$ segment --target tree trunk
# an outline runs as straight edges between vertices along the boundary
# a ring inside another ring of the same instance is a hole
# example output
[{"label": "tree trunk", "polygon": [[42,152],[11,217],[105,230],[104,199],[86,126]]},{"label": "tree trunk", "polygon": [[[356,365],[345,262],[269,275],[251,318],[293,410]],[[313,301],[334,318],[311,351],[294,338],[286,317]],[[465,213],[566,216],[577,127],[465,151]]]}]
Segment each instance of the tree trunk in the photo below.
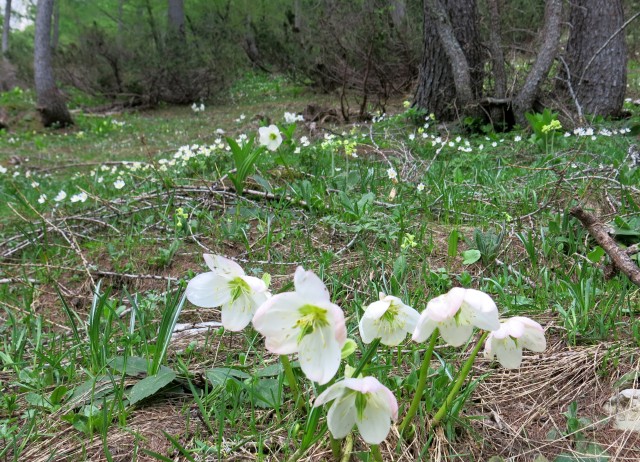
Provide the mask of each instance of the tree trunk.
[{"label": "tree trunk", "polygon": [[478,18],[475,0],[424,0],[424,52],[420,68],[418,85],[414,101],[414,105],[436,115],[439,120],[452,120],[460,116],[459,111],[466,105],[480,98],[482,89],[483,60],[478,29]]},{"label": "tree trunk", "polygon": [[52,54],[50,45],[51,29],[51,21],[53,9],[53,0],[38,0],[35,25],[34,52],[34,59],[35,83],[37,98],[37,108],[40,113],[44,127],[49,127],[54,125],[63,126],[72,125],[73,121],[68,111],[64,100],[55,83],[52,66]]},{"label": "tree trunk", "polygon": [[622,110],[626,88],[627,52],[623,28],[624,14],[621,0],[571,0],[570,20],[571,30],[566,49],[566,59],[569,75],[565,80],[570,84],[577,103],[585,113],[607,116],[616,115]]},{"label": "tree trunk", "polygon": [[59,30],[60,0],[54,0],[53,19],[53,23],[52,27],[53,27],[51,39],[51,48],[54,54],[57,48],[59,41]]},{"label": "tree trunk", "polygon": [[168,12],[169,38],[171,40],[177,39],[184,40],[185,36],[185,22],[184,5],[183,0],[168,0]]},{"label": "tree trunk", "polygon": [[2,42],[2,47],[1,49],[3,57],[6,57],[9,49],[10,24],[12,0],[5,0],[5,9],[3,25]]},{"label": "tree trunk", "polygon": [[527,76],[523,85],[520,91],[513,101],[513,108],[516,121],[524,127],[526,123],[525,113],[531,111],[540,86],[547,76],[556,56],[560,38],[562,31],[562,0],[547,0],[545,11],[545,19],[544,26],[540,34],[542,41],[536,60]]}]

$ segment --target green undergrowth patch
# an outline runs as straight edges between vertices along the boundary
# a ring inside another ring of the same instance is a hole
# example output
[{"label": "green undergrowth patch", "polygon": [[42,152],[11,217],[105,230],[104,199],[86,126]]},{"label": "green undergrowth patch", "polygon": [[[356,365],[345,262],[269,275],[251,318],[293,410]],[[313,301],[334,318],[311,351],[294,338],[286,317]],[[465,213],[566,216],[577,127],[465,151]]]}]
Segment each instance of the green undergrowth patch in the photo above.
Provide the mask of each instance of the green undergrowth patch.
[{"label": "green undergrowth patch", "polygon": [[[262,353],[259,336],[250,328],[241,333],[226,332],[216,325],[195,335],[170,337],[173,324],[219,321],[219,311],[197,308],[181,299],[186,281],[206,270],[201,253],[222,254],[238,262],[249,275],[271,274],[273,292],[292,290],[291,276],[298,265],[314,270],[327,285],[334,301],[346,311],[348,333],[354,333],[364,308],[383,291],[422,311],[428,300],[457,286],[480,289],[492,295],[503,316],[528,315],[542,323],[552,348],[549,353],[527,358],[523,376],[546,358],[601,346],[606,352],[591,375],[598,379],[623,375],[637,359],[640,335],[640,291],[622,274],[606,275],[609,258],[568,210],[578,204],[607,224],[621,248],[640,243],[640,171],[628,155],[638,117],[638,107],[628,103],[633,118],[543,132],[524,131],[470,135],[408,110],[377,116],[370,125],[314,126],[299,121],[294,128],[283,120],[284,111],[301,112],[305,107],[302,87],[282,80],[248,79],[232,91],[234,105],[194,111],[189,107],[166,107],[147,112],[106,115],[77,112],[75,127],[67,131],[11,131],[0,134],[0,151],[17,157],[2,156],[0,180],[0,376],[0,460],[27,460],[36,453],[66,454],[67,460],[93,460],[99,453],[118,461],[117,441],[130,461],[183,455],[188,460],[221,460],[240,453],[248,460],[286,460],[314,430],[302,413],[286,398],[287,380],[274,357]],[[226,136],[242,144],[267,120],[293,132],[280,150],[262,153],[239,196],[228,176],[235,166]],[[408,342],[394,351],[379,355],[368,371],[406,401],[415,388],[422,347]],[[452,449],[484,459],[505,447],[501,438],[479,440],[487,412],[470,398],[469,414],[461,414],[445,429]],[[439,446],[418,429],[413,442],[382,448],[395,460],[414,460]],[[448,383],[451,370],[461,360],[459,352],[438,346],[431,387]],[[496,372],[487,360],[474,373],[479,383]],[[329,442],[325,438],[310,445],[309,459],[328,450]],[[580,397],[567,395],[559,405],[558,416]],[[178,426],[168,420],[167,405],[177,409]],[[139,421],[141,414],[156,422],[166,433]],[[367,461],[362,444],[356,440],[353,453]],[[25,95],[3,95],[18,106]],[[58,435],[72,435],[59,445]],[[309,387],[308,397],[320,391]]]}]

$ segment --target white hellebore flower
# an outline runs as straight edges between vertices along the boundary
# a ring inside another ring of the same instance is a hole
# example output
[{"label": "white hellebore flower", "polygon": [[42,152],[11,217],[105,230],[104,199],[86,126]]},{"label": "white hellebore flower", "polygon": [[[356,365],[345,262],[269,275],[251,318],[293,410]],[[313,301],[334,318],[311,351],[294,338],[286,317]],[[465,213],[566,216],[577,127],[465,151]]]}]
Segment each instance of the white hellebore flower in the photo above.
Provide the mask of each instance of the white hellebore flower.
[{"label": "white hellebore flower", "polygon": [[419,313],[414,309],[406,305],[397,297],[380,293],[380,300],[373,303],[368,306],[360,321],[359,326],[361,337],[364,343],[369,344],[376,338],[380,338],[382,344],[389,346],[396,346],[405,338],[407,334],[413,332],[417,324]]},{"label": "white hellebore flower", "polygon": [[522,349],[524,348],[536,352],[543,352],[546,348],[546,340],[544,335],[544,331],[540,324],[526,317],[513,317],[503,322],[498,330],[491,332],[487,338],[485,345],[485,356],[489,358],[497,357],[498,360],[503,367],[511,369],[519,368],[522,360]]},{"label": "white hellebore flower", "polygon": [[254,328],[265,337],[265,346],[270,352],[281,355],[298,353],[301,369],[308,378],[320,384],[325,384],[336,374],[341,360],[341,350],[346,341],[346,331],[344,315],[341,308],[331,302],[329,293],[323,282],[311,271],[306,271],[301,267],[297,267],[294,277],[295,291],[276,294],[259,307],[253,319]]},{"label": "white hellebore flower", "polygon": [[275,151],[281,145],[282,141],[282,137],[279,130],[277,126],[272,124],[267,127],[259,127],[259,144],[266,147],[269,151]]},{"label": "white hellebore flower", "polygon": [[365,442],[369,444],[380,444],[387,436],[391,426],[391,420],[397,420],[398,406],[397,401],[392,392],[373,377],[365,377],[363,378],[349,378],[334,384],[317,397],[314,403],[314,408],[334,400],[328,412],[327,421],[330,432],[334,438],[339,439],[346,437],[350,432],[355,424]]},{"label": "white hellebore flower", "polygon": [[221,307],[221,321],[223,326],[230,331],[240,331],[248,325],[257,309],[270,295],[265,282],[261,279],[251,276],[247,276],[242,268],[236,263],[224,257],[205,253],[203,256],[207,265],[212,271],[195,276],[188,284],[186,291],[187,298],[194,305],[205,308]]},{"label": "white hellebore flower", "polygon": [[444,340],[452,346],[459,346],[465,343],[471,336],[474,326],[481,329],[492,331],[499,329],[500,325],[497,307],[495,303],[488,294],[474,289],[454,288],[447,293],[439,296],[429,301],[425,310],[421,314],[416,328],[413,334],[413,340],[417,342],[424,342],[437,327]]}]

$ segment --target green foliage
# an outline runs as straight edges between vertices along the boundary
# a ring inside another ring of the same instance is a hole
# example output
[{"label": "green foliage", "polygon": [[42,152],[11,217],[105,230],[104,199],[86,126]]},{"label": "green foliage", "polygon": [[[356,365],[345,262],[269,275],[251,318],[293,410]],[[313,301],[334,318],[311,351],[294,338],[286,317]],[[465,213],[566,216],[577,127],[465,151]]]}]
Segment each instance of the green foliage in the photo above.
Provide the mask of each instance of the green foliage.
[{"label": "green foliage", "polygon": [[558,114],[553,112],[546,107],[542,113],[527,113],[525,116],[533,131],[533,133],[530,138],[530,141],[535,144],[544,152],[548,154],[553,148],[554,140],[556,137],[557,130],[563,128],[558,120]]}]

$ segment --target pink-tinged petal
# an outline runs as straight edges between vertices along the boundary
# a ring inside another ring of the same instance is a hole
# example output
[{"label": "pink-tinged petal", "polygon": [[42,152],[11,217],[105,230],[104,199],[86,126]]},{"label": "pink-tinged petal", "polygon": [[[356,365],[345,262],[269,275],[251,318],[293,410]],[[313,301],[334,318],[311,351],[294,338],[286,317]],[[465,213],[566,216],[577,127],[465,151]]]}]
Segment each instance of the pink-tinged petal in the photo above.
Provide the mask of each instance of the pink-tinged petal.
[{"label": "pink-tinged petal", "polygon": [[543,352],[546,348],[546,340],[542,326],[537,322],[525,317],[516,317],[524,327],[524,333],[519,339],[520,346],[534,352]]},{"label": "pink-tinged petal", "polygon": [[250,323],[256,307],[255,306],[252,298],[246,295],[243,295],[233,302],[222,305],[221,310],[221,321],[225,329],[232,331],[241,331]]},{"label": "pink-tinged petal", "polygon": [[465,289],[457,288],[453,288],[446,294],[441,295],[429,301],[425,311],[429,311],[429,317],[437,322],[441,322],[454,316],[458,311],[464,300],[464,295]]},{"label": "pink-tinged petal", "polygon": [[367,396],[367,402],[360,420],[356,413],[356,424],[363,439],[369,444],[380,444],[388,435],[391,425],[391,416],[392,410],[390,409],[388,400],[376,393]]},{"label": "pink-tinged petal", "polygon": [[241,276],[245,275],[245,273],[241,266],[235,262],[222,256],[209,254],[203,254],[204,259],[207,265],[213,272],[222,274],[228,276],[232,278],[237,276]]},{"label": "pink-tinged petal", "polygon": [[327,403],[337,398],[342,396],[345,392],[345,381],[343,380],[332,385],[319,395],[314,402],[313,407],[317,407]]},{"label": "pink-tinged petal", "polygon": [[327,288],[320,278],[311,271],[305,271],[301,266],[296,269],[294,277],[294,284],[296,292],[301,296],[308,300],[310,304],[316,304],[319,302],[330,302],[330,296]]},{"label": "pink-tinged petal", "polygon": [[298,357],[302,371],[310,380],[317,382],[322,385],[330,381],[336,374],[340,364],[341,356],[341,347],[335,339],[335,333],[331,326],[323,326],[304,336],[299,343]]},{"label": "pink-tinged petal", "polygon": [[441,323],[437,324],[443,339],[450,345],[456,347],[465,344],[471,336],[474,328],[469,324],[458,324],[454,318]]},{"label": "pink-tinged petal", "polygon": [[305,303],[295,292],[288,292],[275,295],[262,303],[258,308],[253,318],[253,326],[259,333],[266,337],[265,346],[270,352],[277,354],[290,354],[298,351],[298,345],[297,340],[301,329],[297,326],[297,322],[300,318],[299,308]]},{"label": "pink-tinged petal", "polygon": [[217,307],[226,303],[231,299],[231,295],[228,282],[228,279],[212,272],[208,272],[196,276],[188,283],[186,291],[187,299],[193,304],[200,307],[209,308]]},{"label": "pink-tinged petal", "polygon": [[347,337],[347,333],[345,320],[343,311],[340,307],[331,303],[327,304],[325,303],[318,306],[322,307],[327,309],[327,315],[332,318],[332,324],[330,320],[330,322],[333,327],[334,337],[340,349],[345,344]]},{"label": "pink-tinged petal", "polygon": [[421,313],[419,318],[415,329],[412,335],[412,340],[416,342],[423,342],[432,335],[433,331],[438,327],[438,323],[429,316],[430,313],[426,310]]},{"label": "pink-tinged petal", "polygon": [[495,340],[495,334],[500,331],[498,330],[499,331],[494,331],[489,334],[486,339],[484,347],[484,354],[485,358],[492,360],[495,356],[492,345]]},{"label": "pink-tinged petal", "polygon": [[370,304],[366,309],[363,315],[363,318],[368,318],[374,320],[380,319],[386,312],[389,308],[391,304],[390,300],[385,299],[383,300],[377,301]]},{"label": "pink-tinged petal", "polygon": [[518,346],[514,340],[510,338],[502,340],[493,339],[492,342],[491,350],[503,367],[511,369],[515,369],[519,368],[522,360],[522,348]]},{"label": "pink-tinged petal", "polygon": [[491,332],[490,336],[491,336],[496,339],[501,340],[509,337],[510,335],[510,330],[509,326],[507,322],[503,322],[502,324],[501,322],[500,328],[496,330]]},{"label": "pink-tinged petal", "polygon": [[347,436],[351,431],[355,423],[356,417],[356,407],[355,403],[356,395],[355,393],[348,393],[335,400],[329,410],[327,417],[327,423],[332,436],[337,439],[341,439]]},{"label": "pink-tinged petal", "polygon": [[499,313],[495,303],[488,294],[474,289],[466,289],[464,301],[461,307],[461,312],[458,318],[460,323],[469,323],[476,327],[484,330],[493,331],[500,328]]}]

